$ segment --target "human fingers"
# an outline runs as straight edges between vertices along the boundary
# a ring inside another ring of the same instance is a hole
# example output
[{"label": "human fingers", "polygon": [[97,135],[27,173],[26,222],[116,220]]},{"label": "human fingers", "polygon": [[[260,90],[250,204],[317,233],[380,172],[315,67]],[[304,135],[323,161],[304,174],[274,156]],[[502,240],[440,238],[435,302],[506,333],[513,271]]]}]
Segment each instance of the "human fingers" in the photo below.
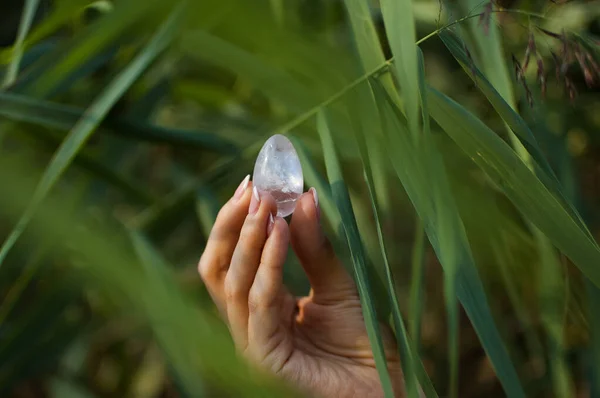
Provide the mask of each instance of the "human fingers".
[{"label": "human fingers", "polygon": [[295,304],[295,300],[283,285],[283,269],[289,245],[289,229],[287,223],[281,218],[277,217],[272,225],[265,244],[257,273],[249,293],[248,353],[252,359],[256,360],[272,369],[280,369],[288,358],[292,347],[288,332],[282,321],[285,314],[289,314],[290,322]]},{"label": "human fingers", "polygon": [[336,255],[331,244],[325,235],[320,223],[320,210],[318,204],[318,195],[315,188],[311,188],[309,192],[305,193],[299,198],[294,211],[290,228],[292,246],[306,273],[313,290],[313,302],[323,304],[336,302],[356,295],[356,288],[353,280],[346,271]]},{"label": "human fingers", "polygon": [[245,350],[247,346],[249,306],[248,307],[249,292],[260,264],[261,258],[267,235],[268,224],[273,222],[273,215],[276,211],[276,205],[274,199],[268,194],[259,194],[255,186],[252,191],[252,196],[247,215],[241,230],[239,240],[234,250],[230,267],[225,278],[225,293],[227,308],[227,317],[232,335],[238,348]]},{"label": "human fingers", "polygon": [[247,216],[252,194],[252,183],[248,180],[251,176],[247,175],[237,188],[232,198],[223,206],[219,212],[198,265],[198,271],[213,300],[221,312],[225,316],[225,308],[224,279],[231,262],[232,256],[240,235],[241,228]]}]

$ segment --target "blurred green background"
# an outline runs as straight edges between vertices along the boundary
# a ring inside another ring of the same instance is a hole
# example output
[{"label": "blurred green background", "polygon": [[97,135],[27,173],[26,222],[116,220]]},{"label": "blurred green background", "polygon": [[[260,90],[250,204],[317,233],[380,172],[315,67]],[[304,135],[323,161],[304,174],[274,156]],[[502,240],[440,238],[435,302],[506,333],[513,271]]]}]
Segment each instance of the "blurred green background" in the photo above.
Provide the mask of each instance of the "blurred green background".
[{"label": "blurred green background", "polygon": [[[600,233],[600,66],[600,3],[594,1],[381,0],[222,0],[218,1],[98,0],[4,0],[0,8],[0,397],[191,397],[292,396],[292,388],[250,369],[236,357],[226,326],[221,323],[195,269],[216,214],[246,174],[251,174],[255,158],[264,141],[274,133],[288,134],[299,151],[307,188],[318,188],[327,233],[354,278],[362,280],[364,304],[377,308],[377,319],[392,326],[399,340],[406,379],[417,378],[427,396],[460,397],[600,397],[600,249],[594,238]],[[291,250],[285,268],[286,284],[299,296],[310,288]]]}]

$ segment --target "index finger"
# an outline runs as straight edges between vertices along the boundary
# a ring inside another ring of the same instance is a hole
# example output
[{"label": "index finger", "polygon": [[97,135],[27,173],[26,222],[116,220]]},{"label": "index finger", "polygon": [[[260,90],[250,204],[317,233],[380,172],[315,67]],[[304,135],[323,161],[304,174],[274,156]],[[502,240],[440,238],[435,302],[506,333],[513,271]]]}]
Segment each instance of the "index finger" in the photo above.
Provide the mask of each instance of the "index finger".
[{"label": "index finger", "polygon": [[252,184],[249,180],[250,176],[248,174],[240,184],[232,198],[223,206],[219,212],[198,265],[198,270],[211,296],[223,314],[225,306],[224,285],[224,279],[230,264],[233,253],[240,235],[242,226],[248,213],[252,190]]}]

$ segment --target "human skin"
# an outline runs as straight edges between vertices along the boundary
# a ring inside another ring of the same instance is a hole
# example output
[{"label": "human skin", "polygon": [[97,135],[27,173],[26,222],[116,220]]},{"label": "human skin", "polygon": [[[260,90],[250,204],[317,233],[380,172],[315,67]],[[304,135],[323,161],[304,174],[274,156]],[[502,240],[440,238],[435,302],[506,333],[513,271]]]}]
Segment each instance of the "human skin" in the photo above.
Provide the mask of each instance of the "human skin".
[{"label": "human skin", "polygon": [[[356,286],[335,254],[321,227],[317,193],[313,188],[300,197],[289,227],[285,220],[276,216],[276,203],[269,194],[259,195],[247,177],[219,213],[198,266],[199,272],[211,296],[228,325],[238,352],[257,366],[286,380],[301,390],[318,397],[382,397],[383,393],[366,330]],[[305,271],[311,285],[309,296],[299,298],[292,296],[282,282],[283,267],[290,243]],[[389,372],[394,382],[395,396],[404,396],[402,377],[394,338],[387,325],[381,325]]]}]

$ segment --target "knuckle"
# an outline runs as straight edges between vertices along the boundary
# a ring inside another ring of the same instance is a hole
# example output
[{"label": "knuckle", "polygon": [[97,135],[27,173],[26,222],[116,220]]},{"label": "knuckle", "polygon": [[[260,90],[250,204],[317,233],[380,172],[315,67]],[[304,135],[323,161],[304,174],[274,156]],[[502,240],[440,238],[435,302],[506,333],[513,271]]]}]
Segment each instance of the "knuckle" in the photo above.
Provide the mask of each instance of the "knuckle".
[{"label": "knuckle", "polygon": [[226,301],[231,302],[237,302],[245,300],[247,293],[241,284],[231,281],[231,278],[226,277],[225,286],[224,290],[225,290]]},{"label": "knuckle", "polygon": [[217,253],[213,253],[205,252],[201,257],[198,264],[198,271],[202,280],[206,283],[207,282],[211,282],[219,279],[223,272],[227,270],[231,259],[228,257]]},{"label": "knuckle", "polygon": [[250,313],[254,313],[266,310],[273,307],[277,304],[276,299],[269,291],[262,286],[261,282],[257,279],[251,288],[248,297],[248,307]]},{"label": "knuckle", "polygon": [[217,214],[216,221],[214,222],[227,218],[227,214],[230,212],[229,207],[227,202],[225,205],[221,207]]},{"label": "knuckle", "polygon": [[252,245],[256,242],[257,238],[257,234],[256,223],[253,221],[248,221],[244,226],[240,234],[240,240],[243,244]]},{"label": "knuckle", "polygon": [[257,297],[257,295],[252,293],[252,289],[248,299],[248,307],[249,313],[256,313],[260,311],[264,306],[262,302],[262,298],[261,297]]},{"label": "knuckle", "polygon": [[208,281],[214,276],[214,271],[211,266],[212,262],[208,254],[204,253],[201,257],[198,263],[197,267],[199,274],[201,278],[204,282]]}]

